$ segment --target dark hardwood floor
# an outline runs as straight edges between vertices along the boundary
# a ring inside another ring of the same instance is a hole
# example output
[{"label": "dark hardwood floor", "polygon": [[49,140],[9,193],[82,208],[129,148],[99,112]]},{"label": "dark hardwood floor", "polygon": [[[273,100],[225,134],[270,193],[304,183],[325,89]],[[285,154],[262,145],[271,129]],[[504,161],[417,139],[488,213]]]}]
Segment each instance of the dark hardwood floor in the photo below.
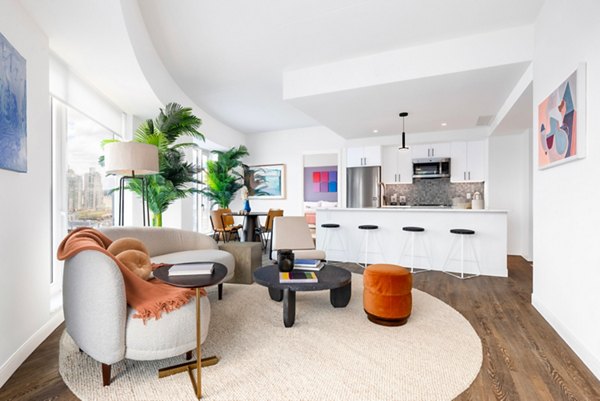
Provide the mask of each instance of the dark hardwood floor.
[{"label": "dark hardwood floor", "polygon": [[[600,400],[600,383],[549,325],[531,305],[532,279],[532,268],[523,258],[510,256],[508,260],[509,278],[480,277],[462,281],[439,272],[420,273],[414,276],[414,287],[433,295],[457,309],[469,320],[481,338],[483,349],[483,364],[478,376],[469,388],[456,399],[461,401],[512,400],[532,401],[561,400]],[[61,325],[26,361],[0,390],[0,400],[77,400],[63,383],[58,372],[58,340],[65,326]],[[352,271],[361,270],[347,265]]]}]

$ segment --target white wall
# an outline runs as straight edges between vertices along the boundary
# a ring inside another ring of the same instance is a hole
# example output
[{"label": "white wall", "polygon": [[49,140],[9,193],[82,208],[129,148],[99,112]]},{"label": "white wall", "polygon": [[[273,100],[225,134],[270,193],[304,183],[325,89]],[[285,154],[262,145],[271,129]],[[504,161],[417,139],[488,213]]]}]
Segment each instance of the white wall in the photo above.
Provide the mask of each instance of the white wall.
[{"label": "white wall", "polygon": [[530,225],[530,209],[531,205],[530,190],[531,140],[530,129],[518,135],[492,136],[489,140],[489,173],[486,197],[486,208],[508,211],[508,254],[522,256],[528,260],[532,260],[532,235]]},{"label": "white wall", "polygon": [[[598,176],[600,159],[600,116],[597,111],[600,107],[600,5],[597,0],[546,0],[535,26],[534,82],[533,105],[537,105],[575,70],[579,62],[587,61],[587,155],[585,159],[538,171],[534,165],[534,260],[533,304],[582,359],[595,375],[600,378],[600,254],[597,250],[600,243],[600,217]],[[537,132],[537,107],[534,107],[533,132]],[[537,166],[537,143],[533,142],[534,162]]]},{"label": "white wall", "polygon": [[17,2],[1,1],[0,6],[0,25],[2,33],[26,60],[27,76],[27,140],[28,172],[23,174],[0,169],[0,185],[3,189],[0,199],[0,308],[0,387],[28,355],[56,326],[60,321],[53,318],[49,313],[50,269],[53,253],[51,247],[51,149],[49,97],[48,40]]},{"label": "white wall", "polygon": [[[311,127],[305,128],[270,132],[248,135],[247,144],[250,155],[244,162],[249,165],[282,163],[286,165],[286,199],[278,200],[272,200],[254,199],[249,202],[254,210],[267,210],[271,208],[282,208],[286,215],[300,215],[304,214],[303,201],[303,158],[304,154],[325,153],[339,152],[344,144],[344,139],[325,127]],[[231,205],[232,210],[240,210],[243,204],[237,199]]]},{"label": "white wall", "polygon": [[339,161],[339,153],[319,153],[317,154],[305,154],[303,160],[304,167],[314,167],[331,166],[338,165]]}]

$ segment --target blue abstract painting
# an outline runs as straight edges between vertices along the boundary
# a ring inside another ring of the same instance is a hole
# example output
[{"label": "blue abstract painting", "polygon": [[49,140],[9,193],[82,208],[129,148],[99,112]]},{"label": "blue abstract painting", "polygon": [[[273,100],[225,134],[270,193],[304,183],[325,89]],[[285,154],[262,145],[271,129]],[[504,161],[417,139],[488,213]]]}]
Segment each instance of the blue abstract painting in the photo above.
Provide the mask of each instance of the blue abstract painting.
[{"label": "blue abstract painting", "polygon": [[21,172],[27,172],[27,118],[26,113],[27,109],[26,92],[26,61],[1,33],[0,35],[0,168]]}]

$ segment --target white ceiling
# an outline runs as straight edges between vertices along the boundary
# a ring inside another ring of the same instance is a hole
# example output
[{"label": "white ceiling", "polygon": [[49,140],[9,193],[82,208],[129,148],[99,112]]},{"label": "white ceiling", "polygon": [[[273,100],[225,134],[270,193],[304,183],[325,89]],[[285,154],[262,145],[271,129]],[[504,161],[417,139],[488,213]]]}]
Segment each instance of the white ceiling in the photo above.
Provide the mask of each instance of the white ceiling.
[{"label": "white ceiling", "polygon": [[[405,111],[410,113],[406,120],[406,133],[413,133],[476,128],[478,117],[485,116],[494,116],[508,96],[515,83],[519,80],[529,63],[516,63],[508,65],[399,82],[294,99],[290,102],[345,138],[357,138],[377,136],[396,135],[402,132],[402,120],[399,116],[399,112]],[[443,128],[442,123],[448,124]]]},{"label": "white ceiling", "polygon": [[[199,106],[226,124],[244,133],[251,133],[319,125],[349,132],[346,127],[354,127],[351,136],[377,128],[382,133],[396,133],[401,125],[397,113],[404,110],[412,112],[407,121],[407,131],[417,132],[436,127],[438,117],[448,122],[448,129],[472,128],[474,116],[481,113],[494,114],[518,79],[523,67],[520,63],[417,80],[375,86],[354,90],[350,99],[347,93],[333,93],[312,97],[311,105],[306,99],[282,100],[283,73],[297,69],[480,33],[529,24],[534,21],[544,0],[306,0],[298,1],[264,0],[257,2],[242,0],[213,1],[203,0],[137,0],[151,39],[166,68],[180,88]],[[122,14],[121,3],[136,0],[20,0],[49,37],[51,50],[71,66],[73,71],[89,82],[124,110],[142,116],[155,115],[157,99],[136,60]],[[428,116],[429,121],[419,121],[420,114]],[[451,96],[458,90],[462,96]],[[435,92],[435,86],[444,90]]]},{"label": "white ceiling", "polygon": [[[451,108],[444,108],[444,103],[433,100],[429,110],[416,92],[399,95],[405,101],[395,105],[380,100],[374,104],[382,107],[367,115],[364,110],[355,118],[354,111],[372,99],[355,98],[356,105],[340,111],[332,103],[326,108],[332,112],[303,108],[304,113],[282,100],[282,75],[285,71],[432,42],[532,23],[544,0],[495,0],[491,1],[469,0],[310,0],[296,1],[264,0],[257,2],[242,0],[214,1],[180,0],[175,2],[162,0],[138,0],[152,40],[165,65],[179,85],[198,105],[241,132],[249,133],[284,129],[323,124],[333,129],[350,125],[355,121],[365,121],[372,125],[391,129],[391,120],[401,108],[437,115],[443,114],[448,120],[459,120],[454,110],[460,110],[461,97],[455,97]],[[479,108],[493,115],[510,90],[503,88],[495,93],[488,90],[516,83],[519,77],[513,67],[492,72],[492,77],[507,79],[501,82],[490,82],[479,89],[486,104]],[[467,76],[461,76],[457,82],[447,82],[447,87],[462,85]],[[471,97],[476,97],[477,88],[468,84]],[[371,89],[365,89],[365,96],[378,97]],[[419,89],[415,83],[401,85],[412,90]],[[418,107],[412,107],[411,98],[419,101]],[[472,103],[465,103],[461,109],[471,109]],[[345,99],[333,94],[332,101]],[[472,115],[462,119],[471,123]],[[387,94],[392,88],[382,88]],[[390,100],[398,100],[398,96],[391,96]],[[457,77],[446,77],[451,81]]]}]

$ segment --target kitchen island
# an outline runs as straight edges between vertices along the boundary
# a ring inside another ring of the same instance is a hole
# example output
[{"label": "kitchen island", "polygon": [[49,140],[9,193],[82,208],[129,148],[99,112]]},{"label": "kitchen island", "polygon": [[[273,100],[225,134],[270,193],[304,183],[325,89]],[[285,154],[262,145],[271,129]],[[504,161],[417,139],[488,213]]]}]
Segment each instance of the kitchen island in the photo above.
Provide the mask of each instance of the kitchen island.
[{"label": "kitchen island", "polygon": [[[364,262],[364,253],[359,253],[365,232],[358,229],[358,225],[377,225],[380,229],[371,233],[369,248],[369,263],[391,263],[406,266],[410,265],[410,258],[400,258],[402,247],[410,235],[401,228],[405,226],[417,226],[425,228],[426,243],[429,247],[432,265],[432,270],[442,270],[453,240],[458,235],[448,232],[454,228],[473,229],[477,233],[471,237],[477,254],[482,275],[507,277],[507,211],[497,210],[478,210],[445,208],[399,207],[397,208],[343,208],[317,209],[316,216],[317,238],[317,249],[324,249],[329,260],[352,262]],[[339,229],[344,246],[330,233],[328,249],[323,248],[325,229],[320,226],[326,223],[336,223],[340,225]],[[473,263],[465,263],[465,273],[472,273],[476,271]],[[425,267],[428,263],[422,258],[417,258],[415,262],[416,267]],[[458,271],[459,261],[451,261],[452,271]],[[377,250],[379,244],[381,248],[382,253],[371,253]],[[417,248],[418,254],[423,253]]]}]

